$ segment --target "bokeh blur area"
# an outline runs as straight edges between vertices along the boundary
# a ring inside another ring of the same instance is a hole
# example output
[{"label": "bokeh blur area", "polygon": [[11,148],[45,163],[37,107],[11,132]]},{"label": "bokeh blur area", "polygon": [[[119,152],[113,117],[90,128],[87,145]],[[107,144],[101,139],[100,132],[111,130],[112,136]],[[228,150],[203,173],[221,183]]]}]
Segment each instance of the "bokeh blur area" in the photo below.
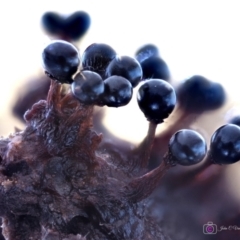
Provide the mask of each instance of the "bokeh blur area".
[{"label": "bokeh blur area", "polygon": [[[0,48],[1,54],[1,76],[3,87],[0,103],[2,134],[7,135],[12,129],[14,122],[10,113],[9,104],[13,103],[14,97],[18,94],[17,90],[26,80],[43,72],[41,65],[41,52],[44,46],[48,43],[49,39],[41,28],[40,20],[43,13],[47,11],[55,11],[66,15],[78,10],[83,10],[90,14],[92,21],[90,29],[85,37],[78,44],[82,53],[88,45],[94,42],[101,42],[108,43],[121,55],[128,55],[132,56],[137,49],[144,44],[149,42],[157,45],[164,60],[168,63],[173,78],[172,85],[194,74],[201,74],[214,81],[223,83],[232,100],[238,102],[238,93],[237,82],[240,76],[238,69],[238,63],[240,54],[238,27],[239,19],[238,8],[238,1],[185,1],[147,1],[129,2],[125,4],[120,1],[110,1],[106,0],[98,1],[71,1],[61,3],[57,1],[50,1],[46,4],[39,2],[24,1],[20,3],[13,1],[0,3],[1,15],[0,14],[1,40]],[[129,129],[124,133],[127,138],[132,137],[136,143],[144,136],[141,130],[146,122],[140,111],[136,108],[139,125],[135,128],[136,124],[134,114],[130,117],[121,118],[121,124],[125,128],[129,125],[133,132],[129,134]],[[114,113],[119,112],[121,117],[126,108],[121,109],[111,109]],[[117,120],[110,123],[118,125]],[[8,116],[12,120],[5,121]]]},{"label": "bokeh blur area", "polygon": [[[67,15],[78,10],[86,11],[91,17],[91,26],[87,33],[80,41],[75,43],[82,53],[87,46],[95,42],[106,43],[113,47],[119,54],[133,56],[138,48],[147,43],[153,43],[159,47],[161,57],[167,62],[171,72],[171,85],[176,86],[185,79],[197,73],[223,85],[228,95],[228,100],[225,106],[214,112],[210,112],[195,121],[191,127],[197,130],[209,141],[212,133],[234,115],[240,113],[239,83],[240,79],[239,63],[240,49],[240,35],[238,30],[240,23],[240,8],[239,1],[215,0],[174,0],[122,1],[100,0],[36,1],[21,0],[23,1],[1,1],[0,6],[0,30],[1,84],[2,90],[0,96],[0,134],[5,137],[14,130],[14,126],[24,129],[24,124],[12,115],[12,108],[20,92],[24,91],[24,87],[28,80],[37,78],[43,74],[41,59],[41,54],[44,47],[50,40],[41,26],[41,17],[47,11],[54,11]],[[105,108],[104,124],[115,136],[137,144],[143,139],[147,132],[148,123],[137,105],[135,88],[133,99],[128,106],[120,108]],[[240,186],[239,176],[240,166],[238,162],[233,166],[227,167],[221,179],[230,194],[236,201],[240,200],[240,194],[238,190]],[[158,127],[158,131],[168,127],[168,121],[164,125]],[[208,222],[212,219],[204,219]]]}]

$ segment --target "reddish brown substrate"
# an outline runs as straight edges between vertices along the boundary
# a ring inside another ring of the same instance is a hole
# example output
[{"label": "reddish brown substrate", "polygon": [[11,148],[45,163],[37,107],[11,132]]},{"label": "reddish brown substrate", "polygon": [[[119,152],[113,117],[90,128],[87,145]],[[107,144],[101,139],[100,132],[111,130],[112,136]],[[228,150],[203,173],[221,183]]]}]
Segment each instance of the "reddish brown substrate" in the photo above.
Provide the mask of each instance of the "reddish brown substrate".
[{"label": "reddish brown substrate", "polygon": [[[142,176],[144,169],[136,171],[141,165],[145,167],[148,156],[144,156],[144,160],[133,150],[124,160],[121,156],[111,155],[111,149],[99,148],[102,136],[92,130],[92,122],[93,106],[87,106],[78,102],[70,92],[62,98],[61,85],[56,82],[52,81],[47,100],[41,100],[25,113],[26,127],[24,131],[15,133],[6,139],[2,138],[0,142],[1,169],[0,178],[0,214],[3,219],[3,233],[6,239],[12,240],[67,239],[124,239],[128,240],[133,239],[160,239],[167,240],[158,224],[152,219],[147,216],[145,200],[158,184],[160,178],[156,171],[161,175],[162,167]],[[136,195],[136,187],[142,190]],[[152,182],[150,190],[148,185]],[[151,148],[152,144],[146,143]]]}]

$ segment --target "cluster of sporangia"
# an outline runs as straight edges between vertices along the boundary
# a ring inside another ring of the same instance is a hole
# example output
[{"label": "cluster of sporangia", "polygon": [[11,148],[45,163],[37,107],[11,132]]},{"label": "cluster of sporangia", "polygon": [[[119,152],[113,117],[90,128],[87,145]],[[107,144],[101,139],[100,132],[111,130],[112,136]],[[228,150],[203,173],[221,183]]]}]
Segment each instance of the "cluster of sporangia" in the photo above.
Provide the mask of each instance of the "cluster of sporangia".
[{"label": "cluster of sporangia", "polygon": [[[92,44],[83,53],[81,59],[77,48],[68,42],[58,40],[50,43],[43,51],[43,63],[46,73],[52,80],[47,100],[40,101],[25,113],[26,129],[0,141],[1,170],[0,205],[0,212],[3,219],[3,233],[6,239],[113,239],[168,239],[163,234],[160,227],[149,217],[145,208],[145,200],[158,185],[161,178],[168,169],[176,164],[191,165],[198,163],[205,158],[207,150],[205,141],[201,135],[193,130],[185,129],[176,132],[170,139],[167,151],[160,166],[149,172],[147,166],[157,124],[162,123],[174,109],[176,102],[176,95],[172,86],[166,81],[169,76],[167,66],[158,55],[157,49],[151,45],[144,46],[137,53],[136,59],[125,56],[119,57],[111,47],[105,44]],[[138,91],[137,100],[140,108],[150,123],[148,135],[138,147],[125,156],[111,154],[111,149],[100,148],[101,137],[92,130],[92,117],[94,105],[117,107],[124,106],[131,100],[133,88],[144,79]],[[192,76],[178,90],[179,106],[187,111],[200,112],[221,106],[224,102],[225,94],[221,85],[212,82],[200,76]],[[216,130],[212,137],[209,151],[205,161],[211,164],[223,164],[234,163],[240,159],[240,128],[233,124],[228,124]],[[60,90],[63,83],[71,83],[71,91],[65,94]],[[159,68],[165,75],[165,80],[157,79]],[[158,62],[154,68],[154,64],[148,65],[148,61]],[[197,101],[199,108],[191,108]]]},{"label": "cluster of sporangia", "polygon": [[[177,131],[169,140],[168,149],[161,164],[151,171],[147,170],[148,163],[157,125],[163,122],[172,113],[178,97],[178,107],[189,113],[216,109],[225,102],[225,94],[221,85],[210,81],[201,76],[194,76],[183,83],[177,90],[177,97],[174,89],[168,82],[169,72],[165,62],[159,57],[157,48],[152,45],[146,45],[137,52],[136,59],[125,56],[120,56],[108,45],[95,43],[89,46],[80,57],[78,49],[70,43],[60,40],[51,42],[43,51],[43,63],[46,74],[51,78],[51,84],[47,100],[41,100],[25,113],[26,129],[9,136],[9,138],[0,140],[1,171],[0,178],[0,214],[3,219],[3,234],[8,240],[41,239],[114,239],[118,240],[163,239],[168,239],[154,220],[148,216],[145,201],[159,184],[161,178],[169,168],[177,164],[186,166],[196,164],[205,159],[209,164],[231,164],[240,160],[240,127],[233,124],[227,124],[216,130],[212,137],[208,154],[205,140],[198,132],[188,129]],[[132,97],[133,88],[141,82],[137,98],[140,109],[150,123],[147,136],[139,146],[125,154],[112,154],[112,150],[99,147],[102,137],[92,130],[92,117],[94,105],[114,107],[120,107],[128,104]],[[71,84],[71,91],[63,93],[60,86],[65,83]]]},{"label": "cluster of sporangia", "polygon": [[[110,107],[118,107],[123,106],[129,103],[132,97],[133,88],[137,86],[140,81],[145,79],[138,91],[137,99],[139,107],[147,119],[150,123],[150,128],[154,128],[171,114],[176,104],[176,95],[173,88],[166,80],[156,78],[154,70],[147,66],[146,62],[158,58],[163,62],[161,66],[158,62],[157,70],[165,69],[164,62],[159,58],[157,49],[152,45],[146,45],[137,52],[136,59],[126,56],[118,56],[115,51],[108,45],[95,43],[89,46],[84,52],[81,59],[81,70],[77,73],[80,63],[80,58],[78,50],[70,43],[62,41],[54,41],[43,50],[43,61],[46,74],[52,79],[60,83],[70,83],[73,95],[82,103],[88,105],[106,105]],[[221,85],[210,81],[201,76],[196,75],[189,79],[178,89],[179,105],[191,112],[201,112],[217,108],[223,104],[225,100],[225,94]],[[198,163],[205,157],[207,151],[205,141],[201,135],[194,131],[185,129],[175,133],[170,140],[169,147],[169,151],[166,157],[166,161],[172,164],[190,165]],[[228,124],[219,128],[213,135],[211,141],[208,161],[218,164],[228,164],[237,162],[240,158],[240,149],[238,146],[240,139],[240,128],[234,124]],[[149,71],[150,73],[154,77],[149,77]],[[190,95],[194,94],[194,98]]]}]

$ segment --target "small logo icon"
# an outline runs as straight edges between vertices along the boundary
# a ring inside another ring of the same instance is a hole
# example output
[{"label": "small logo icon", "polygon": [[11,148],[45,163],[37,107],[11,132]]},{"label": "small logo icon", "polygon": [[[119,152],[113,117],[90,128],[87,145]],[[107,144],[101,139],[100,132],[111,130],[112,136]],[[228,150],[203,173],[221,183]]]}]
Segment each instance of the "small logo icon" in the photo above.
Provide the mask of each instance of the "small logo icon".
[{"label": "small logo icon", "polygon": [[208,223],[203,225],[203,233],[206,234],[216,234],[217,232],[217,225],[215,224],[212,223],[214,222],[208,222]]}]

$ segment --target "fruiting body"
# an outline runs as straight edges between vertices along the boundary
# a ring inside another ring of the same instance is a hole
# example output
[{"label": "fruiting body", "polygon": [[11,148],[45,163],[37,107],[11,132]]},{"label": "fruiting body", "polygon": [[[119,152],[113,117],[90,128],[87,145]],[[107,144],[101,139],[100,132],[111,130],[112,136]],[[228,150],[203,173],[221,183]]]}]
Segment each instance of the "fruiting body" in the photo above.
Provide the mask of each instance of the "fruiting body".
[{"label": "fruiting body", "polygon": [[141,62],[141,65],[143,73],[143,79],[152,79],[152,78],[156,79],[160,79],[168,81],[170,78],[170,72],[168,67],[165,61],[159,57],[153,56],[150,57]]},{"label": "fruiting body", "polygon": [[238,126],[240,126],[240,116],[236,116],[230,120],[229,123],[234,124]]},{"label": "fruiting body", "polygon": [[[164,240],[168,239],[162,232],[159,219],[155,219],[152,215],[166,209],[158,199],[162,197],[160,191],[152,195],[153,205],[149,208],[146,200],[159,185],[161,179],[170,167],[177,163],[185,166],[197,163],[204,158],[206,151],[206,144],[204,140],[198,133],[186,129],[179,131],[171,138],[167,154],[158,153],[161,163],[151,171],[148,168],[153,146],[161,151],[170,138],[169,132],[165,134],[161,145],[155,142],[155,131],[158,123],[162,122],[173,110],[176,103],[176,95],[171,85],[165,81],[158,79],[146,80],[139,89],[138,96],[138,105],[150,122],[147,136],[136,148],[127,143],[128,147],[123,146],[119,139],[106,140],[92,130],[93,104],[100,104],[115,107],[123,106],[129,102],[132,96],[132,86],[128,79],[115,75],[104,80],[95,72],[85,70],[75,76],[75,80],[72,84],[72,92],[62,92],[60,82],[71,82],[72,77],[67,81],[60,77],[56,81],[51,81],[51,85],[47,100],[42,100],[33,105],[25,114],[26,128],[22,131],[0,139],[0,216],[3,220],[3,234],[9,240],[20,240],[25,239],[40,240],[59,240],[134,239],[145,240],[160,239]],[[218,129],[212,139],[209,155],[214,163],[234,163],[239,156],[239,127],[233,125],[234,129],[223,132]],[[164,198],[170,202],[171,210],[167,215],[172,215],[171,220],[177,217],[180,202],[167,197],[167,191],[172,189],[171,185],[180,186],[178,195],[183,196],[184,190],[194,190],[187,188],[181,180],[185,178],[185,183],[202,184],[192,175],[188,176],[177,171],[166,180],[167,184],[163,186]],[[92,57],[89,63],[104,75],[106,70],[103,66],[104,61],[98,62],[98,58]],[[60,66],[61,62],[58,58],[54,65]],[[50,63],[54,62],[54,58],[50,54]],[[47,72],[51,77],[56,80],[56,77]],[[64,57],[69,57],[69,51]],[[59,67],[58,72],[64,71]],[[202,200],[201,193],[198,198]],[[186,239],[184,236],[178,239]],[[107,135],[104,131],[103,137]],[[230,155],[225,158],[226,153]]]},{"label": "fruiting body", "polygon": [[60,15],[54,12],[46,12],[42,17],[42,22],[43,26],[46,30],[48,32],[55,35],[56,34],[61,34],[62,32],[62,19]]},{"label": "fruiting body", "polygon": [[122,57],[117,57],[112,60],[109,64],[106,70],[106,77],[109,77],[114,75],[121,76],[129,80],[132,85],[132,87],[136,87],[140,81],[142,77],[142,70],[140,65],[136,59],[126,56],[120,56]]},{"label": "fruiting body", "polygon": [[144,82],[144,83],[139,89],[137,97],[138,104],[141,110],[144,114],[148,121],[153,122],[158,124],[159,123],[163,122],[164,119],[167,118],[174,108],[176,103],[176,97],[175,92],[172,86],[168,83],[162,80],[158,79],[151,79]]},{"label": "fruiting body", "polygon": [[206,143],[204,139],[200,134],[195,131],[187,129],[182,129],[174,134],[171,138],[169,142],[169,152],[171,160],[181,165],[188,166],[196,164],[203,160],[206,154],[207,150],[207,148]]},{"label": "fruiting body", "polygon": [[84,70],[88,70],[96,72],[102,76],[102,78],[105,74],[105,71],[110,61],[116,57],[116,53],[114,49],[108,45],[107,44],[97,43],[93,43],[83,52],[82,59],[82,69]]},{"label": "fruiting body", "polygon": [[222,86],[218,83],[213,82],[200,75],[195,75],[188,79],[176,90],[179,103],[181,107],[190,112],[195,113],[200,113],[204,111],[217,109],[223,105],[226,99],[225,92]]},{"label": "fruiting body", "polygon": [[88,104],[92,104],[96,103],[101,95],[104,91],[104,84],[102,79],[100,75],[94,72],[90,71],[82,71],[75,76],[74,81],[71,86],[74,96],[78,98],[82,103]]},{"label": "fruiting body", "polygon": [[[185,127],[190,127],[190,121],[185,121],[189,116],[186,111],[172,116],[175,120],[163,125],[163,134],[159,144],[154,141],[157,124],[163,121],[172,111],[177,100],[172,87],[161,80],[152,79],[147,82],[147,78],[152,77],[170,80],[169,68],[159,56],[158,49],[154,46],[146,46],[137,53],[138,60],[144,67],[146,84],[139,91],[138,102],[141,109],[150,122],[147,137],[135,148],[128,142],[122,143],[118,138],[112,138],[108,131],[95,130],[104,133],[99,135],[92,129],[94,117],[97,123],[102,126],[101,117],[93,113],[93,104],[99,104],[115,107],[123,106],[129,102],[132,96],[132,88],[140,79],[129,76],[130,62],[125,66],[122,61],[118,72],[111,66],[111,62],[116,62],[116,52],[108,46],[100,46],[94,50],[86,50],[83,57],[83,71],[76,76],[72,85],[72,92],[63,92],[59,83],[71,83],[73,77],[77,72],[78,64],[72,66],[72,55],[68,52],[55,59],[51,54],[45,58],[48,75],[53,79],[47,100],[38,101],[25,113],[26,128],[0,140],[0,215],[3,232],[7,240],[22,240],[26,239],[39,240],[119,240],[136,240],[168,239],[164,233],[172,234],[174,240],[203,238],[202,230],[203,220],[209,219],[219,221],[226,226],[234,226],[239,220],[238,208],[236,199],[231,198],[231,194],[222,194],[225,189],[219,177],[224,168],[214,165],[204,173],[194,171],[188,176],[183,168],[176,168],[163,182],[159,182],[173,162],[186,166],[199,162],[206,154],[206,144],[198,134],[186,129],[177,132],[170,140],[168,154],[164,154],[171,136],[170,131],[174,132],[184,121]],[[238,157],[239,133],[236,129],[223,134],[219,129],[212,138],[212,148],[208,154],[215,163],[234,163]],[[61,22],[61,17],[54,16],[48,26],[51,32],[67,40],[75,40],[81,36],[79,14],[73,15]],[[195,102],[197,94],[193,91],[193,102],[190,97],[182,101],[191,105],[191,111],[198,113],[221,106],[215,99],[224,99],[225,95],[215,86],[209,90],[201,90],[203,95]],[[239,239],[239,232],[237,237],[225,237],[223,232],[216,236],[222,239]],[[202,203],[210,211],[204,214],[199,207]],[[156,148],[159,154],[152,156],[152,145]],[[150,171],[148,167],[153,168],[150,162],[154,162],[154,169]],[[128,74],[123,75],[122,65]],[[188,227],[181,226],[177,225],[184,222]],[[110,72],[106,81],[101,80]],[[166,227],[162,232],[161,222]],[[193,232],[192,236],[187,233],[189,229]],[[221,197],[216,205],[216,197]],[[120,123],[118,128],[125,128]],[[158,192],[152,194],[156,187]],[[224,231],[231,233],[240,231]],[[199,116],[195,114],[194,121]],[[66,59],[66,64],[61,62]],[[200,232],[200,237],[195,235]],[[151,194],[151,200],[147,199]],[[159,160],[161,164],[157,166]]]},{"label": "fruiting body", "polygon": [[231,164],[236,162],[240,160],[240,127],[236,125],[232,124],[228,124],[223,126],[216,130],[212,136],[210,146],[210,157],[213,162],[217,164]]},{"label": "fruiting body", "polygon": [[132,92],[133,92],[131,83],[126,79],[120,76],[112,76],[104,80],[104,87],[105,85],[104,93],[102,96],[102,103],[110,107],[118,107],[123,106],[129,103],[132,97]]},{"label": "fruiting body", "polygon": [[59,40],[55,40],[57,41],[52,41],[43,51],[42,56],[43,62],[43,66],[47,73],[52,78],[60,82],[61,83],[71,83],[72,81],[72,75],[77,72],[80,61],[78,50],[71,44],[65,41]]},{"label": "fruiting body", "polygon": [[90,26],[91,22],[91,20],[89,14],[83,11],[77,11],[72,14],[65,19],[64,25],[63,27],[65,35],[69,37],[69,38],[73,40],[77,40],[83,36],[86,32]]},{"label": "fruiting body", "polygon": [[77,40],[83,36],[89,28],[91,21],[89,14],[83,11],[77,11],[67,17],[64,17],[54,12],[46,12],[42,17],[42,22],[43,26],[48,33],[52,35],[56,35],[62,39]]},{"label": "fruiting body", "polygon": [[137,60],[141,63],[142,62],[146,59],[153,56],[155,57],[159,57],[159,51],[157,47],[153,44],[147,44],[138,49],[135,55]]}]

